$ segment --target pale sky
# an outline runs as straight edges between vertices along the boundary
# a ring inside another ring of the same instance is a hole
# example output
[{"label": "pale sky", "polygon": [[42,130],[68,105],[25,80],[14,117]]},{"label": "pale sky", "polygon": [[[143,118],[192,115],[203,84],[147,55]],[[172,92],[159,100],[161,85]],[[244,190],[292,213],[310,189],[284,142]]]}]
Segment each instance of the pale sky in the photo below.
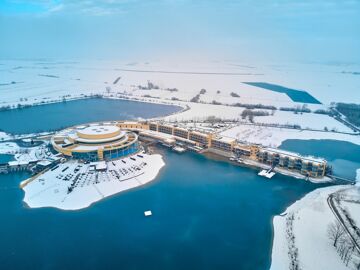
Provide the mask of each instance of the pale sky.
[{"label": "pale sky", "polygon": [[0,58],[55,58],[72,59],[76,58],[99,59],[125,59],[190,58],[202,58],[214,60],[278,61],[329,62],[360,62],[360,0],[273,0],[259,0],[255,1],[245,0],[204,1],[176,0],[83,0],[0,0]]}]

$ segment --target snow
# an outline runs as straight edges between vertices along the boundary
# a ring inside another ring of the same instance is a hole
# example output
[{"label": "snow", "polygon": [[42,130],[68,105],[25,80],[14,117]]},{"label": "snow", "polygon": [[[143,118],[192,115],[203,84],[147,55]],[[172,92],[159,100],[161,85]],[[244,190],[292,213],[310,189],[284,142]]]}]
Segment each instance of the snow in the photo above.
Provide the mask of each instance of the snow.
[{"label": "snow", "polygon": [[[272,105],[278,107],[284,106],[291,107],[302,105],[302,103],[293,102],[286,94],[271,91],[242,83],[258,81],[274,83],[296,89],[303,89],[323,101],[326,105],[308,104],[309,109],[326,109],[330,101],[342,101],[346,92],[360,84],[359,77],[342,73],[341,67],[317,64],[306,65],[297,63],[270,65],[259,63],[255,65],[248,65],[244,63],[225,62],[191,63],[171,63],[161,62],[128,64],[123,62],[109,61],[84,61],[80,62],[38,61],[4,60],[0,71],[2,100],[0,106],[59,101],[65,96],[69,98],[81,98],[91,94],[104,94],[106,88],[110,86],[107,96],[114,98],[121,92],[122,97],[150,102],[174,104],[190,108],[180,113],[164,117],[168,121],[201,121],[211,116],[227,119],[241,120],[241,114],[244,108],[230,106],[196,103],[189,102],[191,98],[198,94],[201,89],[206,89],[205,93],[200,96],[200,102],[210,102],[215,101],[230,105],[235,103]],[[255,117],[255,123],[263,124],[299,125],[303,128],[319,130],[329,129],[341,132],[352,133],[351,129],[329,116],[311,113],[298,114],[278,110],[272,115]],[[147,86],[149,81],[160,89],[140,90],[138,85]],[[357,90],[351,93],[351,103],[360,99],[360,95]],[[230,93],[236,93],[241,97],[233,97]],[[122,77],[118,82],[114,83],[118,77]],[[174,87],[178,91],[168,91]],[[145,95],[159,98],[148,98]],[[343,83],[340,88],[338,81]]]},{"label": "snow", "polygon": [[[103,135],[112,134],[116,132],[120,132],[120,128],[116,126],[108,125],[97,125],[95,126],[90,126],[82,129],[78,129],[77,132],[78,134],[87,136],[90,135]],[[125,133],[124,131],[122,135],[126,134]]]},{"label": "snow", "polygon": [[[56,169],[47,171],[43,174],[38,176],[32,181],[26,180],[22,183],[30,182],[22,187],[25,192],[24,201],[30,208],[47,207],[53,207],[65,210],[75,210],[85,208],[98,201],[104,198],[132,188],[138,187],[147,183],[155,179],[159,171],[165,164],[161,155],[157,154],[152,155],[142,154],[143,158],[135,157],[135,161],[128,158],[124,158],[125,164],[120,160],[111,161],[106,163],[108,168],[106,172],[90,172],[90,164],[81,164],[76,161],[69,161],[61,165]],[[78,185],[68,195],[68,188],[77,174],[82,174],[78,181]],[[73,171],[80,165],[81,167],[78,172]],[[115,170],[121,179],[116,178]],[[67,181],[63,179],[67,177],[71,179]],[[125,168],[126,174],[122,172]],[[96,179],[96,173],[98,178]]]},{"label": "snow", "polygon": [[244,124],[235,126],[220,133],[221,135],[231,137],[239,140],[271,147],[277,147],[281,145],[283,141],[290,139],[308,140],[313,139],[327,139],[345,141],[360,145],[360,136],[345,134],[331,132],[302,130],[283,128],[268,127]]},{"label": "snow", "polygon": [[[203,88],[208,91],[201,96],[201,100],[210,102],[214,100],[226,103],[240,102],[247,103],[261,103],[275,105],[295,104],[287,95],[244,84],[242,82],[267,82],[307,91],[321,101],[328,104],[333,101],[355,102],[360,100],[360,95],[357,90],[360,84],[360,77],[343,73],[344,69],[359,69],[356,65],[343,66],[315,63],[308,64],[296,63],[251,63],[253,64],[234,62],[204,62],[182,63],[178,61],[169,63],[163,62],[140,63],[130,66],[126,62],[114,61],[90,61],[72,62],[24,60],[2,60],[0,72],[1,93],[4,98],[3,102],[17,104],[20,98],[25,98],[32,102],[40,102],[70,94],[77,95],[103,92],[107,86],[113,91],[126,92],[136,96],[149,95],[156,96],[166,99],[177,98],[189,100]],[[146,86],[149,81],[161,88],[157,90],[138,90],[138,85]],[[230,96],[231,92],[237,93],[241,98],[234,98]],[[177,92],[170,92],[168,88],[178,88]],[[114,85],[114,81],[121,76],[119,81]]]},{"label": "snow", "polygon": [[0,143],[0,154],[17,154],[20,149],[20,148],[16,143],[12,142],[9,142],[5,143]]},{"label": "snow", "polygon": [[8,140],[12,139],[12,136],[4,132],[0,131],[0,141]]},{"label": "snow", "polygon": [[332,244],[327,234],[327,226],[336,219],[327,204],[327,199],[328,195],[345,187],[343,186],[335,186],[331,187],[318,189],[308,194],[303,198],[287,208],[285,212],[279,216],[275,216],[273,220],[274,232],[271,269],[276,270],[288,270],[290,262],[288,255],[288,242],[286,238],[286,217],[293,213],[295,218],[294,223],[295,244],[298,249],[300,265],[300,268],[305,270],[320,269],[336,270],[349,269],[343,263]]},{"label": "snow", "polygon": [[[343,201],[342,200],[341,205],[345,207],[344,208],[348,210],[349,213],[351,213],[351,217],[355,222],[355,223],[359,228],[360,226],[360,202],[354,203],[356,202],[351,202]],[[358,202],[359,200],[359,189],[356,198]]]},{"label": "snow", "polygon": [[[269,111],[269,116],[254,116],[254,122],[258,124],[267,124],[290,125],[299,125],[304,129],[312,129],[322,131],[326,128],[329,130],[333,130],[341,132],[354,133],[351,129],[331,117],[324,115],[312,113],[294,114],[293,112],[281,111],[275,111],[274,115],[271,115],[271,111]],[[163,118],[167,121],[173,122],[180,121],[197,121],[197,122],[206,120],[210,116],[214,116],[223,120],[235,120],[242,121],[241,113],[246,108],[229,106],[207,104],[195,103],[185,103],[191,109]]]}]

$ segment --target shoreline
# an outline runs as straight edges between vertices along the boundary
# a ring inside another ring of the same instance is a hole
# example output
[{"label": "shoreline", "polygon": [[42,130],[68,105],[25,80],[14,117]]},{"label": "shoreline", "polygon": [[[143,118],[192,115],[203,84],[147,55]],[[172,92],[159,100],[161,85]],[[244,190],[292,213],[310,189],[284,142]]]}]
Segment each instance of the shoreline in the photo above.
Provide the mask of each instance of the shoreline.
[{"label": "shoreline", "polygon": [[[248,142],[260,143],[264,146],[272,146],[279,147],[286,141],[300,138],[300,140],[329,140],[344,141],[359,145],[360,145],[360,134],[347,134],[339,132],[335,132],[318,130],[319,131],[303,129],[305,130],[297,130],[282,128],[270,127],[266,126],[262,127],[259,123],[249,124],[251,123],[239,123],[236,127],[248,127],[251,129],[258,129],[260,128],[266,132],[270,130],[278,130],[275,134],[275,139],[272,135],[269,143],[263,143],[263,137],[260,141],[257,139],[250,139]],[[126,97],[121,97],[101,94],[101,97],[93,96],[77,96],[67,99],[66,102],[86,100],[89,99],[96,99],[121,100],[126,101],[173,106],[182,108],[175,112],[157,117],[149,118],[143,118],[147,120],[161,120],[177,116],[189,110],[194,110],[189,105],[190,102],[165,100],[161,99],[134,97],[130,96]],[[4,141],[8,141],[15,136],[30,136],[34,133],[27,134],[23,133],[9,133],[1,129],[0,134],[1,138],[4,138]],[[53,99],[44,103],[32,104],[31,107],[46,105],[56,104],[64,102],[60,99]],[[219,133],[229,137],[237,139],[236,136],[229,136],[228,134],[228,130],[220,130]],[[15,107],[8,110],[15,110],[20,109]],[[194,103],[197,105],[201,105],[201,103]],[[112,119],[107,121],[113,121]],[[295,132],[297,134],[291,134]],[[45,131],[45,133],[50,131]]]},{"label": "shoreline", "polygon": [[[290,205],[279,215],[274,215],[272,222],[272,226],[274,234],[272,239],[271,258],[271,270],[288,269],[290,262],[288,254],[288,240],[285,236],[288,229],[285,218],[288,214],[296,216],[293,221],[294,231],[295,246],[298,250],[298,263],[302,269],[327,269],[331,270],[348,269],[352,269],[350,265],[348,266],[342,261],[327,234],[327,229],[329,225],[337,219],[328,203],[328,199],[330,195],[338,192],[346,193],[353,194],[353,192],[358,192],[360,181],[360,168],[356,170],[357,173],[355,185],[336,185],[317,188],[304,196]],[[317,256],[319,251],[329,256]],[[350,212],[351,217],[357,213]]]},{"label": "shoreline", "polygon": [[[147,166],[142,173],[133,175],[125,179],[115,181],[107,174],[106,178],[102,175],[99,179],[94,182],[89,182],[85,186],[85,182],[80,186],[75,188],[70,194],[68,191],[68,186],[66,182],[61,179],[57,180],[56,173],[63,173],[61,169],[65,167],[72,169],[81,164],[76,161],[70,161],[66,162],[57,170],[51,171],[47,171],[39,175],[28,178],[21,182],[20,186],[24,193],[23,202],[27,204],[30,208],[55,208],[68,211],[79,210],[87,208],[99,201],[126,191],[144,186],[153,181],[157,178],[162,168],[166,165],[162,155],[158,154],[148,155],[143,153],[143,159],[137,159],[137,161],[131,161],[129,156],[124,158],[112,161],[114,168],[112,169],[127,168],[130,166],[142,166],[137,163],[145,164]],[[81,173],[86,173],[89,167],[82,163]],[[126,158],[128,162],[124,165],[120,161]],[[55,193],[50,194],[51,191]],[[33,179],[29,182],[32,177]]]}]

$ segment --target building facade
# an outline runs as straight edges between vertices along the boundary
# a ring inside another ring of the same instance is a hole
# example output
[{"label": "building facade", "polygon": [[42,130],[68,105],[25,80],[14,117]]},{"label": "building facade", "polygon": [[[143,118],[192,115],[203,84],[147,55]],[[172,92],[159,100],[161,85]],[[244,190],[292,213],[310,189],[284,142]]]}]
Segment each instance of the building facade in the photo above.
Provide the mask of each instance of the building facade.
[{"label": "building facade", "polygon": [[131,131],[121,129],[120,126],[108,124],[92,124],[85,126],[78,126],[61,131],[52,136],[51,143],[54,149],[68,157],[76,159],[90,161],[109,160],[119,158],[133,154],[140,151],[140,145],[138,141],[138,135]]}]

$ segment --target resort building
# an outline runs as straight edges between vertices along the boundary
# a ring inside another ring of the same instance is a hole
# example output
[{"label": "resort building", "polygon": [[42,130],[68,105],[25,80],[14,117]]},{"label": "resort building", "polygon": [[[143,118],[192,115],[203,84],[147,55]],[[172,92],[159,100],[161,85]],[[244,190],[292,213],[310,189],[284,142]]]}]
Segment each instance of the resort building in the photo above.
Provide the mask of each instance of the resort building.
[{"label": "resort building", "polygon": [[156,123],[150,123],[149,125],[149,129],[153,131],[158,131],[158,124]]},{"label": "resort building", "polygon": [[258,155],[258,161],[272,166],[276,166],[301,173],[303,175],[314,177],[321,177],[325,175],[327,162],[323,159],[309,156],[302,156],[296,153],[291,152],[278,149],[270,148],[260,148]]},{"label": "resort building", "polygon": [[216,137],[211,138],[211,148],[213,148],[218,149],[223,151],[232,152],[235,144],[236,140],[231,138],[223,137],[216,136]]},{"label": "resort building", "polygon": [[327,168],[327,164],[326,160],[309,156],[303,156],[299,154],[274,148],[263,147],[259,145],[242,143],[236,141],[235,139],[221,136],[213,133],[206,133],[199,131],[173,125],[155,122],[136,122],[117,121],[105,123],[96,123],[83,126],[78,126],[64,130],[54,135],[51,141],[54,149],[68,157],[90,161],[94,161],[109,160],[123,157],[138,152],[140,148],[138,137],[143,141],[158,142],[165,146],[173,148],[184,148],[193,151],[199,152],[210,151],[228,157],[236,158],[236,160],[251,160],[254,164],[259,163],[269,165],[271,169],[276,167],[301,174],[308,177],[322,177],[326,174]]},{"label": "resort building", "polygon": [[258,145],[248,144],[244,144],[236,143],[233,149],[234,154],[238,157],[242,157],[249,158],[253,160],[257,160],[258,159],[258,155],[260,148]]},{"label": "resort building", "polygon": [[123,157],[137,152],[141,149],[138,140],[138,135],[134,132],[121,129],[119,126],[110,124],[91,124],[84,126],[78,126],[66,129],[57,133],[52,137],[51,142],[54,149],[59,152],[68,157],[89,161],[109,160]]},{"label": "resort building", "polygon": [[188,130],[183,128],[175,127],[173,133],[174,136],[180,137],[185,139],[189,139],[189,132]]},{"label": "resort building", "polygon": [[167,134],[173,135],[173,128],[172,126],[164,125],[158,125],[158,132],[159,132]]},{"label": "resort building", "polygon": [[149,129],[149,125],[145,123],[141,122],[131,121],[127,121],[125,122],[115,122],[117,126],[121,128],[122,129],[139,130],[145,129],[147,130]]},{"label": "resort building", "polygon": [[195,131],[191,131],[189,135],[189,139],[195,142],[201,147],[206,148],[210,147],[211,143],[211,135]]},{"label": "resort building", "polygon": [[327,162],[323,159],[300,155],[296,153],[270,148],[264,148],[259,145],[240,143],[234,139],[220,136],[216,134],[206,133],[201,132],[167,124],[160,124],[152,122],[152,123],[147,124],[149,132],[140,131],[140,137],[144,136],[149,137],[162,142],[165,145],[171,146],[172,145],[179,144],[185,146],[190,150],[200,151],[207,150],[226,156],[233,155],[238,158],[243,159],[247,159],[274,167],[282,168],[291,171],[297,172],[305,176],[316,177],[322,177],[326,174]]}]

